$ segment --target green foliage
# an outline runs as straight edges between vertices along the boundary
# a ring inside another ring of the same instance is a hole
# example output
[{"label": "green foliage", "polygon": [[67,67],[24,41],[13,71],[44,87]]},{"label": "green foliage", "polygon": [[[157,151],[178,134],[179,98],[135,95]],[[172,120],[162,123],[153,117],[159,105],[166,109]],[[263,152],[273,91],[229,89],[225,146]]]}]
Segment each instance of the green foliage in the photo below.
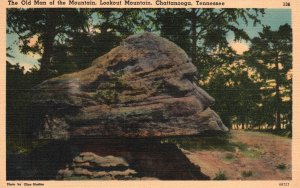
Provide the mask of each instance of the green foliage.
[{"label": "green foliage", "polygon": [[235,156],[233,152],[226,152],[224,157],[222,159],[224,163],[229,164],[236,162],[237,159],[238,161],[238,156]]},{"label": "green foliage", "polygon": [[259,37],[253,38],[251,46],[248,52],[245,53],[244,57],[248,66],[254,69],[259,76],[258,82],[262,83],[261,90],[261,97],[262,95],[261,106],[257,109],[255,125],[265,124],[270,125],[276,125],[276,129],[281,129],[281,124],[283,123],[287,126],[287,130],[291,130],[292,106],[292,78],[288,75],[292,67],[292,28],[287,24],[280,26],[278,30],[274,31],[268,26],[264,27],[262,32],[259,33]]},{"label": "green foliage", "polygon": [[249,171],[244,171],[242,172],[242,176],[246,178],[247,177],[251,177],[253,174],[251,170],[247,170]]},{"label": "green foliage", "polygon": [[229,32],[233,33],[236,41],[242,39],[249,40],[249,37],[245,31],[237,27],[237,21],[246,23],[247,25],[251,20],[255,26],[259,22],[258,15],[264,14],[264,9],[158,9],[156,15],[158,17],[157,21],[159,30],[161,31],[162,36],[164,36],[177,44],[185,50],[191,58],[193,63],[197,66],[199,73],[200,79],[206,78],[209,72],[214,70],[217,67],[223,64],[234,60],[234,51],[229,46],[226,37]]},{"label": "green foliage", "polygon": [[158,27],[160,28],[161,36],[167,38],[172,41],[174,42],[187,52],[191,52],[191,39],[188,37],[190,33],[189,27],[190,27],[189,21],[188,23],[186,13],[188,12],[184,9],[160,9],[157,13],[157,17]]},{"label": "green foliage", "polygon": [[228,178],[225,173],[224,171],[218,171],[220,172],[216,173],[214,178],[212,179],[215,180],[227,180]]},{"label": "green foliage", "polygon": [[234,62],[231,64],[238,64],[236,68],[229,69],[225,68],[216,72],[214,76],[206,86],[204,86],[205,90],[209,92],[216,100],[217,98],[214,108],[221,116],[225,124],[229,126],[233,123],[237,124],[241,124],[252,123],[252,118],[257,107],[257,105],[262,99],[260,95],[260,84],[253,83],[251,79],[248,77],[248,73],[246,70],[242,70],[246,67],[237,63],[239,62]]},{"label": "green foliage", "polygon": [[31,150],[31,149],[34,144],[31,138],[36,125],[34,125],[30,118],[30,114],[33,110],[31,103],[31,88],[40,82],[39,75],[37,69],[32,69],[31,72],[24,73],[24,67],[21,67],[19,64],[13,65],[6,61],[6,118],[6,123],[7,147],[9,152],[25,153]]},{"label": "green foliage", "polygon": [[[291,105],[292,80],[287,76],[291,68],[291,28],[287,24],[279,27],[278,31],[271,31],[270,27],[265,26],[259,37],[251,39],[244,30],[236,27],[237,23],[243,22],[247,24],[253,23],[255,25],[261,23],[257,16],[265,14],[263,9],[182,9],[176,10],[172,9],[165,10],[157,10],[156,15],[158,24],[157,28],[161,31],[161,35],[176,43],[188,53],[197,67],[200,80],[200,85],[205,89],[216,99],[216,103],[213,108],[219,113],[226,126],[234,124],[251,125],[251,128],[266,124],[270,127],[276,124],[282,123],[289,130],[291,130]],[[247,40],[252,43],[250,50],[243,55],[238,55],[230,47],[226,38],[228,32],[234,33],[235,40]],[[275,79],[276,84],[276,88],[269,82]],[[275,66],[276,57],[279,62],[279,66]],[[274,95],[275,88],[278,94]],[[275,115],[281,118],[274,118]]]},{"label": "green foliage", "polygon": [[[213,108],[218,112],[226,125],[236,124],[244,126],[250,124],[252,129],[263,125],[267,125],[269,131],[276,134],[283,131],[277,130],[273,132],[272,128],[274,124],[279,129],[282,123],[286,128],[283,134],[291,136],[292,128],[291,122],[292,114],[292,81],[290,73],[291,67],[291,30],[289,25],[284,25],[279,27],[278,31],[271,31],[269,27],[265,27],[260,36],[253,39],[251,48],[235,61],[225,63],[216,68],[208,77],[200,82],[203,88],[217,100]],[[276,52],[278,56],[276,59]]]},{"label": "green foliage", "polygon": [[228,153],[225,155],[225,159],[230,161],[234,159],[234,155],[232,153]]},{"label": "green foliage", "polygon": [[50,70],[53,63],[52,59],[55,55],[55,46],[64,43],[69,34],[86,28],[86,23],[88,19],[88,15],[83,11],[79,11],[79,9],[62,9],[58,8],[48,9],[39,9],[8,9],[7,17],[8,33],[17,33],[20,41],[19,45],[21,52],[25,54],[32,53],[38,53],[43,57],[38,61],[40,62],[41,76],[45,79],[49,77],[51,72]]}]

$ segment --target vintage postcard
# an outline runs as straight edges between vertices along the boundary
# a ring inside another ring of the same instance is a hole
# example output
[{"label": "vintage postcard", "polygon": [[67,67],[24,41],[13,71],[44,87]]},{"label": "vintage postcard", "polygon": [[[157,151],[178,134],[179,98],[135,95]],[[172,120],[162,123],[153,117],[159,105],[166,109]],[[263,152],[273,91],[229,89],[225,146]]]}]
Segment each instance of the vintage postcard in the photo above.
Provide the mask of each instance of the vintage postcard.
[{"label": "vintage postcard", "polygon": [[300,146],[299,111],[299,62],[300,0],[279,0],[269,1],[247,0],[242,1],[226,0],[37,0],[4,0],[0,2],[1,60],[0,97],[1,102],[0,119],[0,160],[0,187],[202,187],[300,187],[300,154],[298,150]]}]

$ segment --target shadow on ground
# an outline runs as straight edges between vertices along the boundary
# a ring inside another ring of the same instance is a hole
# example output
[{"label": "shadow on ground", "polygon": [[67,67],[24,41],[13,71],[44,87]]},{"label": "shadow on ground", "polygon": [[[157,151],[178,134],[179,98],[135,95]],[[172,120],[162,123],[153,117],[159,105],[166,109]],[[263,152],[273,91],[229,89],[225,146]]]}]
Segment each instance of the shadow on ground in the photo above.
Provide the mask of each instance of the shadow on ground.
[{"label": "shadow on ground", "polygon": [[[74,180],[79,179],[143,179],[146,177],[151,179],[170,180],[207,180],[210,178],[202,173],[199,166],[194,165],[189,160],[175,144],[169,143],[162,143],[158,140],[150,139],[108,139],[86,138],[80,138],[69,141],[60,141],[52,142],[34,150],[29,155],[7,155],[7,180],[42,180],[65,179],[70,179]],[[92,160],[102,160],[102,164],[96,163],[91,163],[92,159],[80,161],[81,163],[74,164],[75,158],[82,156],[82,153],[91,153],[97,157]],[[126,168],[122,168],[113,166],[114,161],[107,162],[105,156],[111,156],[111,158],[124,160]],[[66,168],[69,176],[58,176],[58,172],[64,171]],[[128,172],[135,172],[128,177],[124,171]],[[116,172],[125,174],[124,176],[114,175]],[[99,173],[107,175],[103,175],[99,178]]]}]

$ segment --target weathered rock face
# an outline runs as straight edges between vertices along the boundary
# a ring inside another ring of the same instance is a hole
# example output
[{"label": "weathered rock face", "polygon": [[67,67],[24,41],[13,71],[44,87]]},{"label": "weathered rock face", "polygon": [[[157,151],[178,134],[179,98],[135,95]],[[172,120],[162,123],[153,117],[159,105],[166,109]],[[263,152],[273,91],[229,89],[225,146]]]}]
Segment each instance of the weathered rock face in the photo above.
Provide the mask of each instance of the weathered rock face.
[{"label": "weathered rock face", "polygon": [[35,87],[34,102],[44,118],[41,124],[40,138],[55,139],[63,139],[80,136],[121,137],[154,137],[198,134],[208,130],[227,131],[218,115],[209,108],[215,100],[194,83],[193,79],[196,69],[185,52],[173,43],[165,39],[149,33],[134,35],[124,40],[121,45],[113,49],[108,53],[96,59],[89,68],[75,73],[63,75],[46,81]]},{"label": "weathered rock face", "polygon": [[110,180],[117,179],[134,179],[137,173],[135,170],[129,168],[129,164],[122,158],[109,155],[110,156],[99,156],[91,152],[83,152],[74,158],[72,163],[65,168],[58,171],[57,179],[76,179],[74,178],[81,179],[79,178],[96,179]]}]

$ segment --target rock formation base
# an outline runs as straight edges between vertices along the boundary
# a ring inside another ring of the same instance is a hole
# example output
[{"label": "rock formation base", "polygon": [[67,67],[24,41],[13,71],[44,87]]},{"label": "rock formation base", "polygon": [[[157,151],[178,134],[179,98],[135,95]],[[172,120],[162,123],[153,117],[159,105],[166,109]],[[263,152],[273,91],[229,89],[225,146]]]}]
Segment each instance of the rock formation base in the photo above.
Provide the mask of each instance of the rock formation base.
[{"label": "rock formation base", "polygon": [[8,180],[49,180],[53,179],[60,180],[152,180],[207,180],[210,178],[202,173],[200,167],[193,165],[176,145],[168,143],[161,144],[159,140],[141,139],[102,139],[93,138],[81,140],[71,140],[67,142],[59,142],[51,143],[34,151],[29,155],[17,160],[10,156],[8,158]]}]

